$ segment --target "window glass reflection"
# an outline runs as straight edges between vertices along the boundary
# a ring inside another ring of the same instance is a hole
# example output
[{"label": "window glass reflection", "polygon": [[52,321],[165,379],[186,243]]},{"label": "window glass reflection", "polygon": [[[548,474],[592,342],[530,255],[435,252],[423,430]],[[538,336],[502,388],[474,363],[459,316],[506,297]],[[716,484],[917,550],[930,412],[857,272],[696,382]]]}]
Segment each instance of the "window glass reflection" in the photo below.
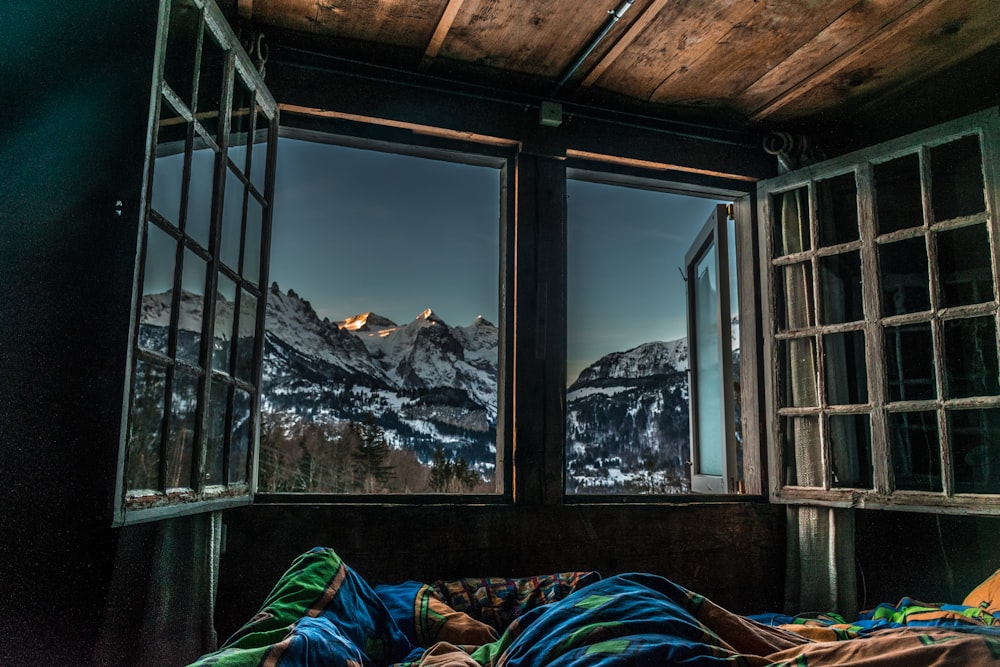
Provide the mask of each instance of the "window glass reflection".
[{"label": "window glass reflection", "polygon": [[781,437],[783,446],[784,484],[792,486],[823,487],[824,468],[822,460],[819,421],[818,416],[802,416],[800,417],[781,417]]},{"label": "window glass reflection", "polygon": [[988,409],[954,410],[948,412],[950,441],[952,445],[952,457],[955,491],[959,493],[1000,493],[1000,408],[989,408]]},{"label": "window glass reflection", "polygon": [[938,431],[937,414],[931,411],[891,413],[888,416],[888,429],[891,464],[895,489],[904,490],[937,492],[942,491],[940,439]]},{"label": "window glass reflection", "polygon": [[932,332],[930,323],[925,322],[900,326],[885,327],[886,387],[888,401],[926,400],[935,398],[937,393]]},{"label": "window glass reflection", "polygon": [[930,153],[932,192],[931,198],[935,221],[941,221],[983,212],[985,208],[984,181],[980,148],[978,136],[973,135],[942,145],[931,148]]},{"label": "window glass reflection", "polygon": [[978,224],[940,232],[937,236],[937,254],[939,267],[941,306],[948,307],[992,301],[994,297],[990,244],[986,224]]},{"label": "window glass reflection", "polygon": [[241,243],[243,213],[245,188],[241,180],[232,170],[227,168],[222,219],[222,231],[220,249],[220,260],[234,271],[238,269]]},{"label": "window glass reflection", "polygon": [[860,321],[864,319],[864,311],[862,293],[862,273],[860,251],[853,251],[819,258],[821,305],[822,324],[833,324]]},{"label": "window glass reflection", "polygon": [[859,233],[857,199],[857,191],[854,172],[818,182],[816,186],[819,210],[818,217],[818,246],[829,246],[859,240]]},{"label": "window glass reflection", "polygon": [[189,249],[185,249],[182,279],[182,292],[180,296],[180,309],[178,325],[176,358],[194,365],[200,365],[200,349],[204,316],[204,300],[206,277],[206,262]]},{"label": "window glass reflection", "polygon": [[863,331],[849,331],[824,335],[823,339],[825,359],[825,378],[828,403],[832,405],[850,405],[868,403],[865,335]]},{"label": "window glass reflection", "polygon": [[198,41],[201,28],[201,10],[190,0],[175,0],[171,2],[167,40],[166,56],[164,62],[164,80],[189,108],[193,108],[193,96],[196,58]]},{"label": "window glass reflection", "polygon": [[1000,368],[998,364],[996,323],[993,316],[988,316],[945,321],[943,325],[945,348],[945,365],[947,384],[947,397],[954,398],[976,396],[988,396],[1000,394]]},{"label": "window glass reflection", "polygon": [[215,150],[200,138],[196,137],[196,149],[192,152],[191,163],[191,174],[190,178],[185,229],[186,234],[204,248],[208,250],[211,225],[212,195],[214,182],[215,162]]},{"label": "window glass reflection", "polygon": [[258,193],[264,193],[266,168],[268,160],[270,128],[270,121],[263,111],[258,107],[255,120],[255,128],[253,138],[251,161],[251,183]]},{"label": "window glass reflection", "polygon": [[247,482],[247,474],[252,416],[250,394],[236,387],[234,393],[232,436],[229,453],[228,484]]},{"label": "window glass reflection", "polygon": [[155,224],[148,222],[146,234],[146,254],[144,267],[142,301],[140,317],[138,342],[141,347],[166,355],[168,351],[168,332],[171,321],[173,283],[177,249],[177,241]]},{"label": "window glass reflection", "polygon": [[192,488],[191,472],[198,398],[198,376],[175,370],[172,386],[172,399],[165,451],[166,457],[165,464],[166,488]]},{"label": "window glass reflection", "polygon": [[809,407],[818,405],[817,370],[816,340],[809,336],[808,338],[796,338],[778,341],[779,359],[779,399],[781,407]]},{"label": "window glass reflection", "polygon": [[836,488],[873,488],[873,477],[871,447],[871,429],[868,414],[852,414],[850,415],[830,415],[828,425],[832,464],[832,486]]},{"label": "window glass reflection", "polygon": [[260,286],[261,249],[263,222],[263,208],[255,196],[251,195],[247,199],[247,210],[243,262],[241,274],[244,279],[256,286]]},{"label": "window glass reflection", "polygon": [[813,302],[812,268],[808,261],[777,267],[775,271],[775,320],[779,332],[815,326],[815,314]]},{"label": "window glass reflection", "polygon": [[251,128],[253,95],[238,69],[234,73],[234,83],[230,122],[230,131],[228,145],[228,155],[238,170],[245,174],[247,169],[249,135]]},{"label": "window glass reflection", "polygon": [[884,234],[904,229],[923,226],[923,216],[919,156],[915,153],[873,166],[875,185],[877,234]]},{"label": "window glass reflection", "polygon": [[158,491],[160,487],[159,479],[161,451],[161,440],[165,402],[166,380],[166,369],[139,359],[136,364],[135,384],[133,388],[129,435],[126,458],[126,489]]},{"label": "window glass reflection", "polygon": [[223,382],[213,381],[211,386],[207,411],[205,443],[206,455],[203,481],[205,485],[216,485],[225,483],[223,476],[227,420],[228,400],[230,385]]},{"label": "window glass reflection", "polygon": [[252,377],[252,365],[254,344],[256,339],[256,319],[258,303],[258,298],[245,290],[241,290],[240,305],[236,359],[236,378],[249,383]]},{"label": "window glass reflection", "polygon": [[879,245],[878,250],[881,284],[882,315],[889,316],[924,311],[930,308],[929,286],[927,252],[923,235],[913,238]]},{"label": "window glass reflection", "polygon": [[226,54],[216,40],[211,31],[206,29],[203,34],[197,107],[195,111],[196,117],[202,124],[213,139],[217,139],[221,127],[220,118],[221,103],[226,60]]},{"label": "window glass reflection", "polygon": [[232,338],[236,290],[236,285],[231,279],[224,275],[219,275],[215,307],[215,325],[213,341],[212,367],[217,370],[228,373],[230,369],[230,357],[232,350]]},{"label": "window glass reflection", "polygon": [[775,218],[773,227],[774,251],[774,256],[782,256],[811,249],[811,242],[809,222],[809,207],[808,189],[804,187],[796,190],[772,196],[772,208]]}]

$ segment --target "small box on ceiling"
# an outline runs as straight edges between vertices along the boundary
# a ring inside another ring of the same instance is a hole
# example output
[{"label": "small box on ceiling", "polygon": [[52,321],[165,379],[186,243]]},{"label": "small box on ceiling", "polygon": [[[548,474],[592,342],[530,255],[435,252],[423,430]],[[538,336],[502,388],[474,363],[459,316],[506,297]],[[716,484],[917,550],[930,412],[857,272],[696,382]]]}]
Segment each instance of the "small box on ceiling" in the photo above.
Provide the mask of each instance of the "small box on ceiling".
[{"label": "small box on ceiling", "polygon": [[560,103],[551,101],[542,101],[540,106],[539,119],[540,124],[544,126],[557,127],[561,125],[562,121],[562,106]]}]

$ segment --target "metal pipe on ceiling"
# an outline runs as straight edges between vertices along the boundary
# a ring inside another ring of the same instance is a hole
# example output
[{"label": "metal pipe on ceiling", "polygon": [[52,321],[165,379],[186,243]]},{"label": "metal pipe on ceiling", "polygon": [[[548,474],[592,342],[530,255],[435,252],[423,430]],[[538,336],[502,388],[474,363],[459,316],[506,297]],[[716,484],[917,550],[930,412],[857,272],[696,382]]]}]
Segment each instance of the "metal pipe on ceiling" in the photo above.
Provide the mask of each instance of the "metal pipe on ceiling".
[{"label": "metal pipe on ceiling", "polygon": [[580,67],[586,59],[603,40],[614,26],[632,5],[635,0],[624,0],[617,9],[608,11],[609,16],[607,20],[600,30],[596,33],[555,85],[552,91],[553,94],[560,90]]}]

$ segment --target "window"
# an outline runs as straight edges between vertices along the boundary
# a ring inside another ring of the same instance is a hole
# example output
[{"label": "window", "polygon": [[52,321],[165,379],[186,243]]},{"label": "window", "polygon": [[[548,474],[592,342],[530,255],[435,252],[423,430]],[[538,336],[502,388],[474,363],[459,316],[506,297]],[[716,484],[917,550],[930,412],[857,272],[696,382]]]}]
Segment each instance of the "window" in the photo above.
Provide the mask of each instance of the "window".
[{"label": "window", "polygon": [[998,240],[995,155],[998,138],[997,112],[992,111],[768,181],[760,186],[770,309],[767,349],[773,371],[768,377],[773,493],[782,500],[877,506],[959,507],[994,512],[1000,509],[1000,369],[998,362]]},{"label": "window", "polygon": [[126,429],[118,522],[137,521],[179,513],[249,501],[256,437],[268,230],[271,204],[270,162],[278,113],[272,98],[215,6],[191,0],[162,2],[151,128],[152,156],[148,168],[145,223],[140,246],[128,425]]},{"label": "window", "polygon": [[[693,279],[685,276],[685,252],[696,239],[707,215],[716,220],[717,200],[602,182],[600,175],[576,172],[581,177],[567,181],[567,302],[566,493],[572,495],[667,495],[729,490],[730,486],[692,486],[692,441],[687,294]],[[739,336],[730,336],[730,302],[717,300],[715,309],[704,313],[716,334],[722,307],[725,317],[726,362],[717,361],[715,386],[703,382],[703,414],[718,423],[713,437],[706,436],[705,452],[728,458],[735,452],[734,406],[730,354]],[[707,261],[712,284],[721,276],[728,291],[730,265],[736,258],[723,205],[721,227],[724,237],[719,245],[724,260],[717,264],[703,237],[699,242],[699,256]],[[719,362],[730,366],[719,375]]]},{"label": "window", "polygon": [[289,128],[279,142],[275,216],[271,249],[262,388],[259,492],[351,495],[434,494],[488,495],[503,492],[502,443],[498,441],[500,325],[501,215],[505,160],[499,155],[459,153],[435,148],[359,141],[330,135],[302,135]]}]

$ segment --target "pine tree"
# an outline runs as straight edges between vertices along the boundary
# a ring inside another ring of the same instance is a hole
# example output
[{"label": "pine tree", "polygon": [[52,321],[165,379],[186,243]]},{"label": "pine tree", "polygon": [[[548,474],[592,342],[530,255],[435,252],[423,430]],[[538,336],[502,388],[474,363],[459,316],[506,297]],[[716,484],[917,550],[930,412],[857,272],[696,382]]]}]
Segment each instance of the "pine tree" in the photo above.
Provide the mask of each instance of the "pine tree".
[{"label": "pine tree", "polygon": [[438,445],[435,450],[428,484],[433,491],[438,492],[447,492],[449,489],[449,484],[454,474],[453,465],[450,460],[446,458],[440,445]]},{"label": "pine tree", "polygon": [[357,489],[365,493],[375,493],[387,491],[389,484],[394,479],[394,470],[392,466],[385,464],[390,450],[384,431],[375,421],[374,415],[369,412],[366,416],[365,420],[362,424],[352,423],[352,428],[361,440],[353,456],[354,460],[355,482]]}]

